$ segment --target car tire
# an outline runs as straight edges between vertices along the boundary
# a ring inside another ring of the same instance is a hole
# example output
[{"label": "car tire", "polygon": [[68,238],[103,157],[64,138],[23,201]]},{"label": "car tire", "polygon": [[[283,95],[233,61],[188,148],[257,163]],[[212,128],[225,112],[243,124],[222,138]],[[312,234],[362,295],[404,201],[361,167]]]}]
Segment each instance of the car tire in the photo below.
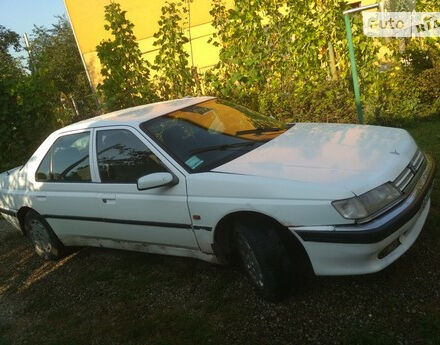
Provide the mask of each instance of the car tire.
[{"label": "car tire", "polygon": [[269,224],[255,222],[239,223],[234,228],[234,237],[237,253],[244,269],[251,280],[257,291],[260,296],[269,301],[276,302],[281,300],[287,296],[291,290],[293,273],[291,260],[278,232],[274,227]]},{"label": "car tire", "polygon": [[46,260],[55,260],[63,257],[66,251],[64,246],[55,234],[45,219],[35,211],[31,210],[25,216],[24,224],[27,237],[32,243],[37,254]]}]

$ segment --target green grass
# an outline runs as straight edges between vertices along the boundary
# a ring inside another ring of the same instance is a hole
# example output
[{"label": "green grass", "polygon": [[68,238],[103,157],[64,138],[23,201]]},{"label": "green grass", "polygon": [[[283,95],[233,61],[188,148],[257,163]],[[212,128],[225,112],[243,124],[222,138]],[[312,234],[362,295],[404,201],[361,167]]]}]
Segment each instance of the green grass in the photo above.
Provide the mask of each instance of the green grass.
[{"label": "green grass", "polygon": [[350,331],[347,337],[343,340],[343,345],[394,345],[398,343],[394,334],[393,333],[389,333],[382,331],[378,331],[375,328],[371,329],[365,328],[363,329],[359,329]]},{"label": "green grass", "polygon": [[5,335],[9,332],[11,328],[11,324],[0,320],[0,345],[9,345],[9,343],[6,339]]},{"label": "green grass", "polygon": [[409,128],[409,131],[422,149],[433,157],[437,165],[436,182],[434,186],[431,198],[432,205],[430,215],[426,224],[425,229],[428,229],[437,243],[440,243],[440,165],[440,117],[431,121],[423,122],[416,126]]},{"label": "green grass", "polygon": [[[417,143],[422,149],[425,152],[429,154],[433,157],[438,165],[440,161],[440,117],[439,117],[430,121],[422,122],[419,125],[408,128],[408,130],[414,138]],[[434,190],[437,194],[440,189],[437,183]],[[437,178],[439,175],[439,171],[437,168]],[[439,196],[438,194],[435,196]]]},{"label": "green grass", "polygon": [[421,336],[425,345],[440,345],[440,314],[428,314],[421,319],[417,325],[420,331]]}]

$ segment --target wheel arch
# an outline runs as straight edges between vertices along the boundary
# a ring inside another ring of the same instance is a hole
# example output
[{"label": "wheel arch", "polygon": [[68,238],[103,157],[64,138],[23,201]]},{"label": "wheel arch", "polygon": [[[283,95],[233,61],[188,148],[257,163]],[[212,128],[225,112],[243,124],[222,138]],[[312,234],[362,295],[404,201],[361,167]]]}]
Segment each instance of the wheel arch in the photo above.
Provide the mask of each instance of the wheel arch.
[{"label": "wheel arch", "polygon": [[273,226],[287,247],[287,250],[292,258],[292,259],[301,261],[302,266],[308,270],[311,269],[311,265],[309,257],[304,247],[297,237],[284,225],[274,218],[263,213],[255,211],[236,211],[223,216],[214,228],[213,241],[213,248],[214,254],[221,260],[219,261],[228,263],[234,260],[235,256],[232,232],[234,225],[238,222],[245,223],[250,220],[254,221],[257,219],[260,224]]},{"label": "wheel arch", "polygon": [[29,211],[33,210],[32,208],[27,206],[24,206],[20,208],[17,213],[17,218],[19,222],[20,228],[24,236],[27,236],[24,223],[26,215]]}]

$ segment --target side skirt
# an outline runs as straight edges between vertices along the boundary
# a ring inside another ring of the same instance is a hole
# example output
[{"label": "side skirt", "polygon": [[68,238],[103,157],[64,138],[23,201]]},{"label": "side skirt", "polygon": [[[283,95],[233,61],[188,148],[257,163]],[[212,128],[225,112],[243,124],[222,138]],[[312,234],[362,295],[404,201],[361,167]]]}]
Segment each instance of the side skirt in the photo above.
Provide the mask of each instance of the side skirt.
[{"label": "side skirt", "polygon": [[184,257],[188,257],[197,259],[215,264],[221,264],[215,255],[213,255],[204,253],[199,250],[181,247],[166,246],[162,245],[139,242],[118,240],[83,236],[68,236],[63,238],[62,243],[67,246],[84,246],[108,248],[133,251],[148,253]]}]

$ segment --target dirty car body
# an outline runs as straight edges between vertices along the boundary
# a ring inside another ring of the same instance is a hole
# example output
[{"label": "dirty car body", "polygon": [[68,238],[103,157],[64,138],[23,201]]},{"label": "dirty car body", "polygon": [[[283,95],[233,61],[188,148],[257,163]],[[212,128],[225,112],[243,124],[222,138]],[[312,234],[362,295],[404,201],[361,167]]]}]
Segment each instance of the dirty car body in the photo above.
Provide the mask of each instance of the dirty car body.
[{"label": "dirty car body", "polygon": [[146,105],[104,115],[62,128],[49,136],[25,165],[1,174],[0,211],[7,220],[26,233],[24,218],[29,209],[35,211],[46,221],[62,244],[66,246],[99,246],[197,258],[211,262],[224,262],[232,251],[233,239],[229,229],[236,222],[248,223],[253,219],[263,219],[303,248],[316,275],[346,275],[372,273],[383,269],[403,254],[414,242],[422,229],[430,208],[430,192],[434,174],[434,163],[432,158],[420,151],[409,133],[401,129],[370,126],[331,124],[298,124],[285,127],[271,117],[265,117],[241,107],[210,97],[197,97]]}]

